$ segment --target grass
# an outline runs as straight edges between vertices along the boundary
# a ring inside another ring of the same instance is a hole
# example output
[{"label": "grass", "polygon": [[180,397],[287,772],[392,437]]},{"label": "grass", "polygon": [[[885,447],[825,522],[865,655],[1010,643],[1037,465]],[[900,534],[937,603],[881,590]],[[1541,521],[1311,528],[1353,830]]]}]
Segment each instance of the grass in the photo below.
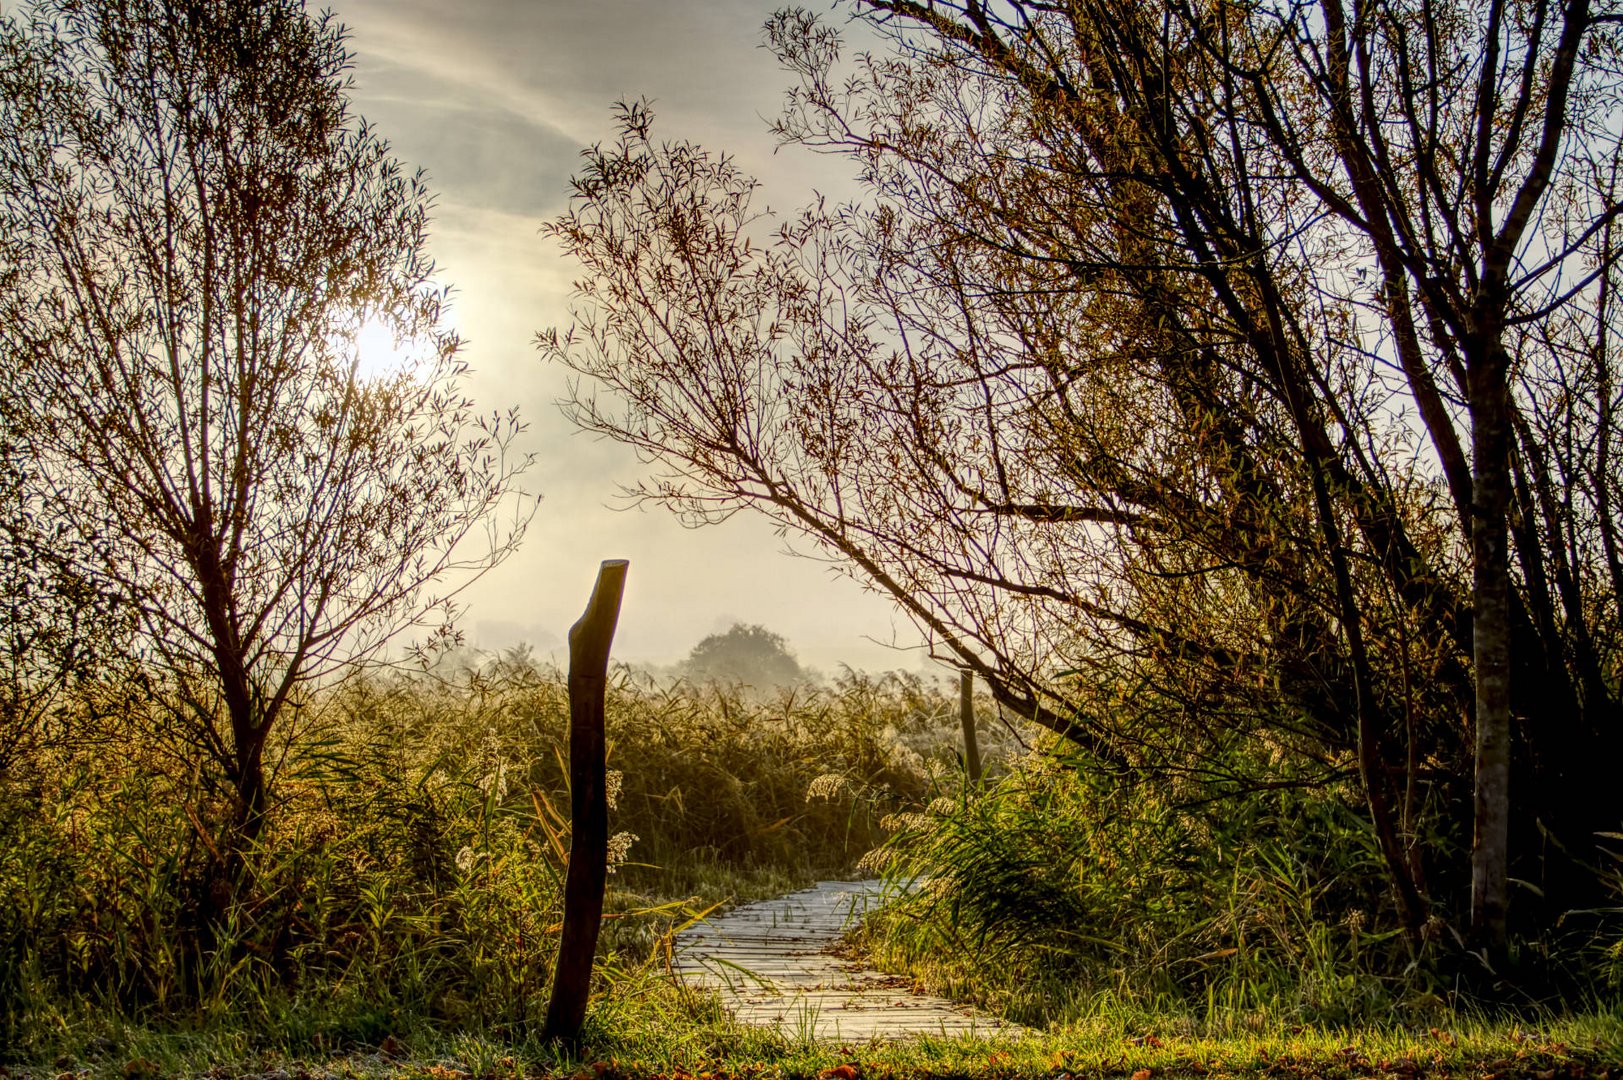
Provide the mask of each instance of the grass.
[{"label": "grass", "polygon": [[1021,1077],[1298,1077],[1343,1078],[1423,1076],[1547,1080],[1554,1076],[1603,1078],[1623,1074],[1623,1018],[1616,1012],[1521,1020],[1460,1017],[1445,1027],[1267,1028],[1219,1033],[1180,1030],[1176,1018],[1122,1012],[1102,1013],[1063,1028],[998,1037],[920,1038],[904,1042],[832,1045],[732,1023],[711,997],[686,994],[647,971],[594,1003],[583,1046],[574,1052],[492,1032],[405,1028],[368,1044],[330,1049],[288,1035],[252,1037],[218,1030],[158,1033],[138,1027],[103,1026],[47,1066],[11,1068],[15,1080],[43,1080],[69,1073],[92,1080],[197,1075],[295,1080],[308,1077],[374,1077],[392,1080],[501,1080],[543,1076],[744,1078]]},{"label": "grass", "polygon": [[[566,768],[567,698],[559,672],[512,655],[474,669],[357,680],[301,704],[302,726],[278,747],[272,822],[245,859],[243,883],[218,907],[219,822],[229,819],[216,780],[193,769],[156,714],[123,716],[105,739],[39,756],[0,778],[0,1065],[94,1057],[94,1046],[132,1047],[125,1062],[213,1058],[237,1059],[265,1048],[369,1046],[401,1031],[511,1040],[537,1024],[547,1001],[568,836]],[[608,730],[619,793],[610,818],[626,852],[610,881],[599,967],[610,987],[641,986],[641,971],[673,928],[714,906],[777,894],[843,872],[884,837],[879,821],[889,810],[916,802],[951,758],[939,733],[952,731],[951,701],[912,679],[849,674],[832,684],[757,695],[710,685],[656,683],[619,668],[608,692]]]},{"label": "grass", "polygon": [[[1391,935],[1382,879],[1338,789],[1256,797],[1193,813],[1156,788],[1128,787],[1054,754],[1027,757],[985,733],[992,780],[972,799],[960,785],[954,700],[917,680],[849,673],[833,684],[757,695],[717,686],[659,683],[619,670],[609,693],[610,767],[621,773],[611,829],[636,836],[610,882],[597,989],[581,1046],[572,1051],[539,1043],[568,837],[563,761],[567,703],[558,673],[514,655],[476,669],[353,682],[305,705],[306,727],[280,749],[275,823],[253,854],[251,883],[205,935],[193,923],[220,807],[154,729],[137,726],[0,779],[0,1080],[143,1080],[169,1076],[490,1080],[524,1077],[1078,1077],[1530,1077],[1623,1075],[1616,933],[1602,926],[1577,951],[1588,993],[1491,1014],[1448,992],[1435,966],[1403,964]],[[1031,1026],[1022,1035],[839,1046],[732,1022],[714,997],[675,988],[661,969],[662,944],[677,927],[711,909],[854,874],[859,864],[930,881],[856,938],[883,965]]]}]

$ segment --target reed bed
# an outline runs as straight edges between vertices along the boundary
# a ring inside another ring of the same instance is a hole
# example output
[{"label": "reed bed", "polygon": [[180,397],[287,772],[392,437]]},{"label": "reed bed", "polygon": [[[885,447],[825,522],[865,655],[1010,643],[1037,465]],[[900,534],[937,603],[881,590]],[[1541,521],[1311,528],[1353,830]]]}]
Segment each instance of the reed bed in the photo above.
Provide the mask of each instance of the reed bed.
[{"label": "reed bed", "polygon": [[[516,652],[477,664],[357,677],[310,697],[274,752],[273,809],[228,892],[221,889],[226,786],[196,767],[163,728],[163,706],[102,720],[99,737],[41,750],[0,778],[0,1060],[31,1060],[90,1022],[294,1034],[325,1046],[371,1045],[413,1027],[466,1028],[510,1036],[530,1030],[546,1007],[568,845],[567,694],[560,671]],[[674,926],[717,904],[781,892],[825,875],[844,875],[887,835],[880,822],[916,802],[953,767],[954,703],[916,678],[846,673],[832,682],[770,689],[662,679],[617,667],[608,694],[614,868],[601,964],[606,988],[639,977]]]}]

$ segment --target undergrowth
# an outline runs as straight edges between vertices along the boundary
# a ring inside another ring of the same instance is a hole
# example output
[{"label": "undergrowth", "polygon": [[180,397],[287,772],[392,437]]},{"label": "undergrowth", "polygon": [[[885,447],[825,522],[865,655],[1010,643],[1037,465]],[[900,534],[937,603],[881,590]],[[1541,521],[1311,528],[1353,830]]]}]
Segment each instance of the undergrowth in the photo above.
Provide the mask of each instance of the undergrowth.
[{"label": "undergrowth", "polygon": [[[1057,744],[1026,750],[1012,730],[983,724],[988,781],[967,785],[958,759],[956,701],[914,677],[857,675],[765,693],[615,672],[607,695],[615,863],[588,1027],[579,1049],[540,1045],[568,846],[567,696],[560,672],[515,653],[474,667],[358,677],[305,701],[276,752],[271,823],[244,858],[240,888],[219,894],[224,786],[195,767],[154,717],[124,717],[95,740],[38,754],[0,778],[0,1065],[32,1075],[44,1067],[128,1079],[220,1069],[473,1079],[546,1073],[699,1076],[1113,1075],[1282,1071],[1306,1076],[1587,1071],[1618,1069],[1622,940],[1613,911],[1574,913],[1566,939],[1521,944],[1559,957],[1565,981],[1486,1013],[1452,981],[1446,909],[1417,948],[1403,938],[1350,780],[1293,774],[1289,759],[1251,760],[1242,744],[1204,776],[1130,776]],[[718,905],[781,893],[818,879],[885,872],[893,902],[857,939],[877,963],[1030,1027],[1012,1040],[926,1040],[903,1047],[835,1047],[730,1022],[714,999],[673,988],[661,965],[671,933]]]},{"label": "undergrowth", "polygon": [[[1595,868],[1619,906],[1569,913],[1556,935],[1513,942],[1511,969],[1496,973],[1491,998],[1466,977],[1475,963],[1453,926],[1459,921],[1440,900],[1417,939],[1407,938],[1352,776],[1300,782],[1279,754],[1264,762],[1266,776],[1235,784],[1257,768],[1237,746],[1234,761],[1207,761],[1204,776],[1136,775],[1107,767],[1073,747],[1054,745],[1026,757],[987,789],[934,798],[925,811],[893,817],[894,834],[871,860],[886,867],[891,901],[862,930],[862,944],[885,967],[913,975],[920,985],[1038,1027],[1074,1025],[1104,1013],[1132,1015],[1185,1034],[1227,1036],[1278,1027],[1334,1030],[1395,1023],[1423,1029],[1490,1006],[1503,1017],[1615,1010],[1622,999],[1623,864]],[[1441,835],[1425,835],[1426,844],[1446,844]]]},{"label": "undergrowth", "polygon": [[[510,1040],[534,1028],[544,1012],[550,984],[568,842],[567,693],[560,672],[515,653],[475,667],[356,678],[304,702],[275,755],[270,823],[244,856],[235,889],[222,890],[227,785],[195,768],[162,724],[163,704],[104,728],[102,738],[35,756],[0,777],[0,1063],[48,1058],[92,1029],[233,1032],[242,1051],[287,1040],[332,1048],[371,1045],[404,1028],[481,1031]],[[831,684],[757,693],[735,686],[661,682],[616,668],[607,697],[615,865],[600,959],[604,987],[635,981],[674,927],[719,904],[778,893],[846,872],[884,837],[880,818],[923,797],[933,775],[951,768],[952,703],[914,678],[847,674]]]}]

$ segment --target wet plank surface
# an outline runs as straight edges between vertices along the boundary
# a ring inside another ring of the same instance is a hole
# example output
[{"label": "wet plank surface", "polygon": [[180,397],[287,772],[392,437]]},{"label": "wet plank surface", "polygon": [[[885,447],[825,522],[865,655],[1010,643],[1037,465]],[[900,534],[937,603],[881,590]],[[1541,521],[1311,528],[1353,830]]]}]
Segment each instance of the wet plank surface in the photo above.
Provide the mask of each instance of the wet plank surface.
[{"label": "wet plank surface", "polygon": [[853,1041],[903,1038],[924,1034],[994,1033],[1018,1030],[996,1018],[937,996],[914,992],[910,979],[874,971],[833,953],[842,936],[868,910],[878,905],[879,881],[821,882],[811,889],[733,909],[680,933],[674,943],[675,971],[688,985],[716,989],[736,1018],[749,1023],[777,1026],[790,1036]]}]

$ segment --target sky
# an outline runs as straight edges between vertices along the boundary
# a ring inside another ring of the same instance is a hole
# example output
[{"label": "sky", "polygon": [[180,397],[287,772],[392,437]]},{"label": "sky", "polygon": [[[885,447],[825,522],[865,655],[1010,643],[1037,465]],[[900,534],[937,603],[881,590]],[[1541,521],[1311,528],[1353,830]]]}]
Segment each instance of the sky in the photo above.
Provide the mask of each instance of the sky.
[{"label": "sky", "polygon": [[803,663],[830,673],[841,663],[870,670],[922,668],[918,634],[892,604],[815,558],[796,557],[765,519],[751,512],[700,530],[686,529],[661,507],[628,508],[616,491],[648,471],[627,448],[575,431],[555,404],[565,389],[565,372],[543,366],[532,343],[536,331],[570,322],[570,282],[579,272],[537,229],[564,209],[582,148],[614,138],[613,103],[644,98],[653,101],[656,137],[689,140],[731,154],[763,183],[759,199],[790,212],[819,192],[838,198],[855,193],[846,163],[791,147],[780,151],[767,127],[789,82],[762,44],[762,25],[777,3],[766,0],[338,0],[330,6],[349,28],[356,62],[352,103],[391,143],[404,164],[425,169],[438,198],[429,246],[453,295],[452,321],[466,342],[463,357],[473,369],[467,389],[484,410],[518,407],[528,427],[518,446],[538,457],[522,485],[542,497],[521,551],[465,590],[460,624],[474,648],[501,649],[522,641],[563,659],[566,630],[583,609],[601,558],[631,560],[614,655],[627,661],[662,664],[678,661],[702,638],[739,622],[760,624],[786,637]]}]

